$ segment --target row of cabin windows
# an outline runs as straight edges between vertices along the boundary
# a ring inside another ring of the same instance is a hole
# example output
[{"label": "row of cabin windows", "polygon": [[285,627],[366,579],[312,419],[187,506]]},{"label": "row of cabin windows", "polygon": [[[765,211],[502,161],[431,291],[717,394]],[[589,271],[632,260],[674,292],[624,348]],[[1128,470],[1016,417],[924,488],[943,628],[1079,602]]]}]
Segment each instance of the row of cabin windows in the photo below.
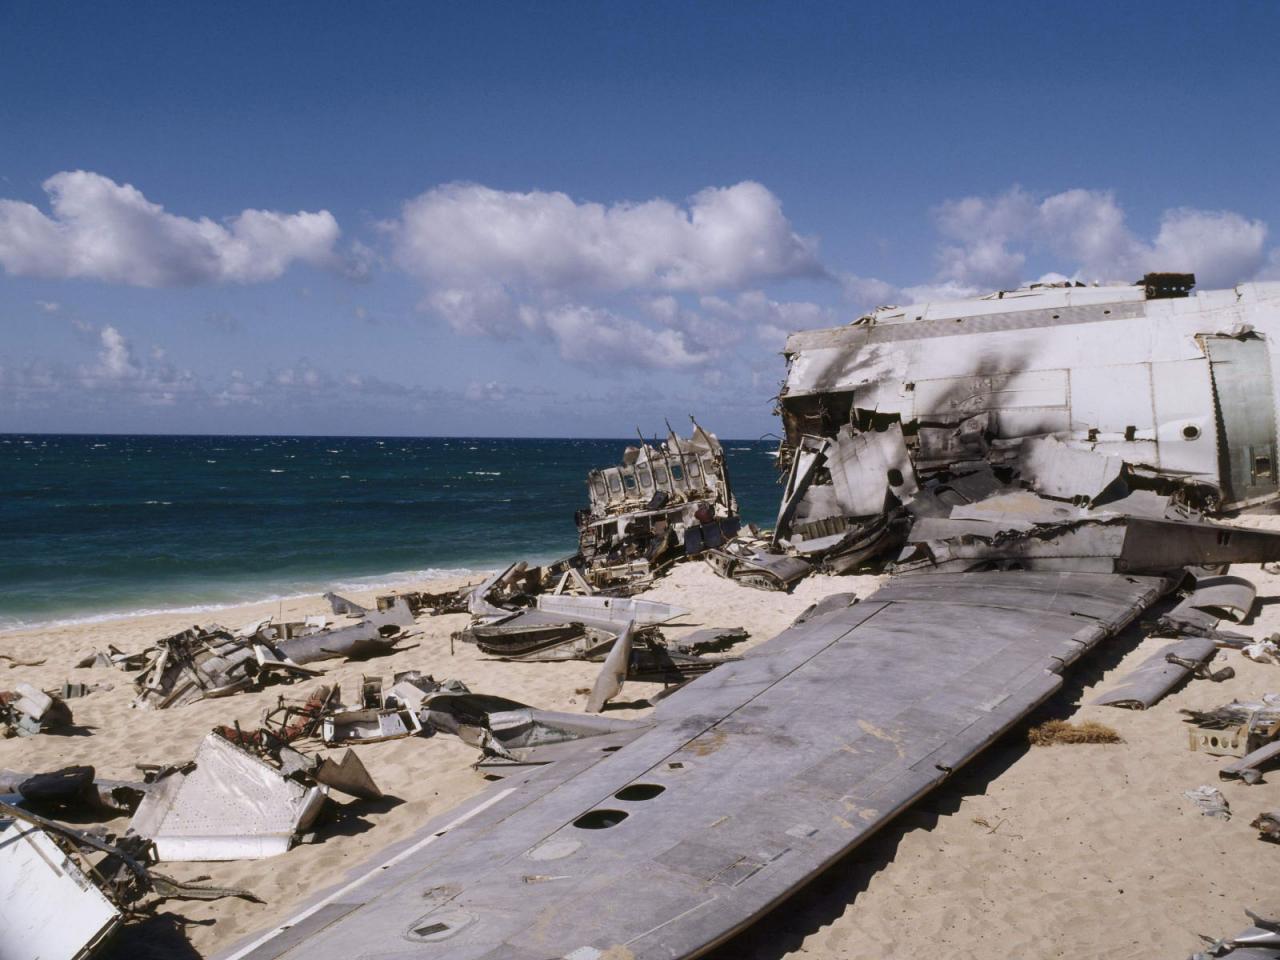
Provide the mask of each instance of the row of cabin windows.
[{"label": "row of cabin windows", "polygon": [[593,478],[592,483],[596,496],[601,499],[615,499],[623,497],[624,483],[628,497],[636,496],[641,492],[653,492],[656,488],[669,490],[676,485],[684,486],[684,473],[686,469],[690,481],[696,481],[703,471],[698,461],[695,457],[684,457],[684,467],[679,463],[671,463],[669,476],[667,463],[640,463],[631,468],[612,468]]}]

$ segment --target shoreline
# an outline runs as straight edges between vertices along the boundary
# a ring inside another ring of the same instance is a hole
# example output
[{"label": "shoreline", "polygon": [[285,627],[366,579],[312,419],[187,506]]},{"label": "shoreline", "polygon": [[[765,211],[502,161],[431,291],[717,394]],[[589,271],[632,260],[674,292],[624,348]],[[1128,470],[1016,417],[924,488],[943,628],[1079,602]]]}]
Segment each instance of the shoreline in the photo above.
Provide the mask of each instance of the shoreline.
[{"label": "shoreline", "polygon": [[7,623],[4,615],[0,613],[0,638],[35,630],[83,626],[170,615],[203,615],[270,603],[282,604],[322,597],[324,592],[387,593],[414,589],[454,589],[448,586],[439,588],[438,584],[458,582],[458,586],[472,578],[481,578],[500,568],[496,563],[493,567],[424,568],[420,570],[398,571],[346,579],[335,578],[323,586],[301,589],[295,592],[272,594],[220,601],[198,602],[161,607],[145,607],[127,610],[76,613],[66,616],[51,614],[50,618]]}]

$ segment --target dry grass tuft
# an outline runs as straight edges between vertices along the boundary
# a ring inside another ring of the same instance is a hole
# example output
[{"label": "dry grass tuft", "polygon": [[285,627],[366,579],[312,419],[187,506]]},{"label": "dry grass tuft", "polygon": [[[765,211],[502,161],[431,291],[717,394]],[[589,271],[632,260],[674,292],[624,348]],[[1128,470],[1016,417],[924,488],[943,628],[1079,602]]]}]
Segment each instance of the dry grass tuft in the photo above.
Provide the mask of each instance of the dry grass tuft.
[{"label": "dry grass tuft", "polygon": [[1077,725],[1063,720],[1051,720],[1028,730],[1028,739],[1033,746],[1049,746],[1057,744],[1098,743],[1120,743],[1124,740],[1115,730],[1103,724],[1092,721],[1087,721]]}]

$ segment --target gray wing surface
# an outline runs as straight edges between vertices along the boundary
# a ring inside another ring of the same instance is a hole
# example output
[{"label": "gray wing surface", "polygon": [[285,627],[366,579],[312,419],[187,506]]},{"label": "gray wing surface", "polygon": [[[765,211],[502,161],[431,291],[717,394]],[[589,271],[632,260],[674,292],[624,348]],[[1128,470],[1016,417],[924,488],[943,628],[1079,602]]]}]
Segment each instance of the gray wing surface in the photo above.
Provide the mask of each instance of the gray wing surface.
[{"label": "gray wing surface", "polygon": [[500,784],[446,824],[432,824],[387,860],[373,864],[280,927],[225,955],[229,958],[516,960],[696,957],[743,928],[831,862],[860,844],[1059,688],[1062,669],[1137,617],[1170,587],[1162,578],[1057,572],[918,574],[894,580],[863,602],[814,617],[686,686],[657,707],[652,727],[588,741],[571,756]]}]

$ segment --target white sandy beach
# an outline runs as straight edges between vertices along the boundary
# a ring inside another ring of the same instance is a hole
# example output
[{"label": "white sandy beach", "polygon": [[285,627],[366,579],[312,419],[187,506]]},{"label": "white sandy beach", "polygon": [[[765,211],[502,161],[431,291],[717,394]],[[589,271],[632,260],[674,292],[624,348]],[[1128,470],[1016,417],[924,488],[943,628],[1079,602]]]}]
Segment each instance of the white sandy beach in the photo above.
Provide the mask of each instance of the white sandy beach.
[{"label": "white sandy beach", "polygon": [[[1065,692],[1044,709],[1054,716],[1102,721],[1122,733],[1124,744],[1027,748],[1022,728],[723,952],[722,956],[877,957],[881,956],[1052,957],[1186,956],[1199,946],[1196,934],[1224,935],[1245,926],[1244,906],[1269,915],[1280,913],[1280,894],[1272,883],[1280,848],[1260,842],[1248,823],[1259,811],[1280,807],[1280,772],[1259,786],[1218,782],[1221,759],[1190,751],[1178,708],[1203,708],[1280,689],[1280,666],[1252,663],[1236,651],[1221,652],[1214,666],[1233,665],[1237,676],[1221,685],[1197,679],[1146,713],[1086,705],[1162,643],[1131,634],[1113,643],[1070,675]],[[115,685],[71,702],[79,733],[0,741],[0,769],[47,770],[71,764],[93,764],[102,777],[135,779],[134,764],[185,761],[212,726],[236,722],[253,728],[282,691],[295,697],[321,680],[153,713],[133,709],[130,676],[113,668],[70,669],[78,654],[111,644],[136,651],[199,620],[234,626],[262,617],[329,613],[319,596],[290,601],[255,604],[203,615],[167,614],[0,634],[0,653],[47,659],[41,667],[0,668],[0,690],[20,679],[48,689],[68,680]],[[164,909],[194,921],[185,931],[197,953],[206,956],[287,915],[302,899],[487,785],[471,767],[477,751],[455,739],[438,735],[360,747],[362,759],[390,800],[377,804],[341,801],[340,815],[312,842],[263,861],[164,865],[163,870],[184,880],[206,875],[216,884],[248,887],[267,903],[170,901]],[[508,663],[484,660],[467,644],[450,651],[450,635],[469,621],[465,615],[420,618],[413,647],[378,661],[327,666],[324,682],[339,681],[353,694],[360,676],[416,669],[548,709],[581,711],[599,665],[587,663]],[[701,563],[686,563],[644,596],[692,609],[680,626],[745,626],[756,644],[776,634],[810,603],[835,591],[873,592],[878,578],[811,577],[790,596],[742,588],[717,578]],[[1258,637],[1280,629],[1280,577],[1243,566],[1258,585],[1262,612],[1245,630]],[[1203,783],[1219,786],[1236,814],[1229,822],[1203,816],[1182,793]],[[661,688],[629,683],[620,699],[631,703]],[[645,708],[625,705],[609,715],[641,716]],[[1247,523],[1280,528],[1280,518],[1251,518]],[[140,937],[116,955],[138,955]],[[438,590],[452,585],[433,580],[420,588]],[[369,592],[351,598],[371,603]],[[123,831],[123,817],[108,826]]]}]

